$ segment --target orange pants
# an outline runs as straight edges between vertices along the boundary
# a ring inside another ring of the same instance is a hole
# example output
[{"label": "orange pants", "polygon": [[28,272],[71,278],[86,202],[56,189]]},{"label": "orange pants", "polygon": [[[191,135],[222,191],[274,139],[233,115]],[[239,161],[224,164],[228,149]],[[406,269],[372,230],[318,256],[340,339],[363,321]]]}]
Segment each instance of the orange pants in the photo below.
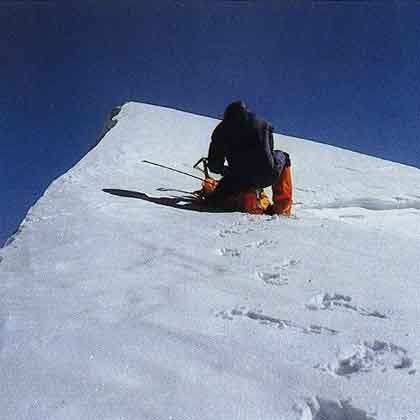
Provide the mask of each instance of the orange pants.
[{"label": "orange pants", "polygon": [[259,201],[255,190],[250,190],[244,192],[240,194],[241,202],[240,211],[253,214],[262,214],[265,210],[259,205]]},{"label": "orange pants", "polygon": [[290,216],[291,212],[292,204],[292,192],[293,190],[292,185],[291,166],[286,166],[283,170],[276,183],[272,185],[273,201],[273,214],[281,214],[285,215]]}]

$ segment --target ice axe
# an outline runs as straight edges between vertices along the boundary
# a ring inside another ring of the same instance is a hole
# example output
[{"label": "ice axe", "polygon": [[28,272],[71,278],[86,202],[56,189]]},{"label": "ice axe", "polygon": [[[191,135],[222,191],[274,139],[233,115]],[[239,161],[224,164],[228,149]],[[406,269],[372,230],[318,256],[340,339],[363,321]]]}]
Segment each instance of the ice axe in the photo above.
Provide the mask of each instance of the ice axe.
[{"label": "ice axe", "polygon": [[[201,181],[204,181],[204,179],[186,172],[180,170],[164,165],[146,160],[142,160],[143,163],[145,163],[163,168],[171,171],[186,175],[187,176],[197,179]],[[197,164],[199,163],[198,161]]]},{"label": "ice axe", "polygon": [[[208,159],[207,157],[203,157],[199,159],[193,166],[194,169],[197,169],[203,173],[206,179],[210,177],[208,169]],[[201,163],[203,166],[203,168],[198,167]]]}]

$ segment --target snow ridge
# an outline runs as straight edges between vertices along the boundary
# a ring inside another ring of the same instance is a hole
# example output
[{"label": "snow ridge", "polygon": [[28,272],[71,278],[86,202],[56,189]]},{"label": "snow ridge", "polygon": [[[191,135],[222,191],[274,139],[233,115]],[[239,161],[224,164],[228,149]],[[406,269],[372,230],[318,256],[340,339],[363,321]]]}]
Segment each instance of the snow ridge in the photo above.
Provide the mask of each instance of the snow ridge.
[{"label": "snow ridge", "polygon": [[18,232],[0,252],[1,305],[0,309],[1,405],[4,420],[37,419],[177,420],[250,419],[318,420],[410,420],[420,418],[418,361],[420,354],[420,338],[417,332],[420,222],[419,170],[304,140],[275,135],[276,146],[291,153],[296,203],[292,218],[203,211],[192,204],[189,192],[199,187],[196,180],[140,163],[145,159],[190,171],[192,163],[207,153],[208,139],[218,120],[155,106],[128,102],[111,118],[117,122],[90,153],[64,176],[54,181],[23,222]]}]

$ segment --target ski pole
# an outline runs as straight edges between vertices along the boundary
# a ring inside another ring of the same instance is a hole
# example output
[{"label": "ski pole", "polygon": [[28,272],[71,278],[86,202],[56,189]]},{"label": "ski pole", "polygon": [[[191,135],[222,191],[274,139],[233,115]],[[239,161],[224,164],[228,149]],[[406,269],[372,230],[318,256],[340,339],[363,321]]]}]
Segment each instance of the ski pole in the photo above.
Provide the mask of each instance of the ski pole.
[{"label": "ski pole", "polygon": [[205,181],[204,179],[194,175],[190,174],[186,172],[182,171],[157,163],[146,160],[142,160],[143,163],[145,163],[160,167],[168,170],[186,175],[193,178],[197,179],[201,181]]}]

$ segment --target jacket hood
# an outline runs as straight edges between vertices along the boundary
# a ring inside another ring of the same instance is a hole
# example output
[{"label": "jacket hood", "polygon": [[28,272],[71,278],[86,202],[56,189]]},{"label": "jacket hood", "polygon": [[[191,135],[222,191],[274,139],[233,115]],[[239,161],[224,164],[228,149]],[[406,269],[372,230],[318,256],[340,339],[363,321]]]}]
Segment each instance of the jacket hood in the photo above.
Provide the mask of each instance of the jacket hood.
[{"label": "jacket hood", "polygon": [[238,121],[236,122],[246,121],[248,118],[248,112],[246,104],[242,101],[235,101],[237,102],[233,102],[227,106],[224,113],[224,118],[223,116],[224,121]]}]

